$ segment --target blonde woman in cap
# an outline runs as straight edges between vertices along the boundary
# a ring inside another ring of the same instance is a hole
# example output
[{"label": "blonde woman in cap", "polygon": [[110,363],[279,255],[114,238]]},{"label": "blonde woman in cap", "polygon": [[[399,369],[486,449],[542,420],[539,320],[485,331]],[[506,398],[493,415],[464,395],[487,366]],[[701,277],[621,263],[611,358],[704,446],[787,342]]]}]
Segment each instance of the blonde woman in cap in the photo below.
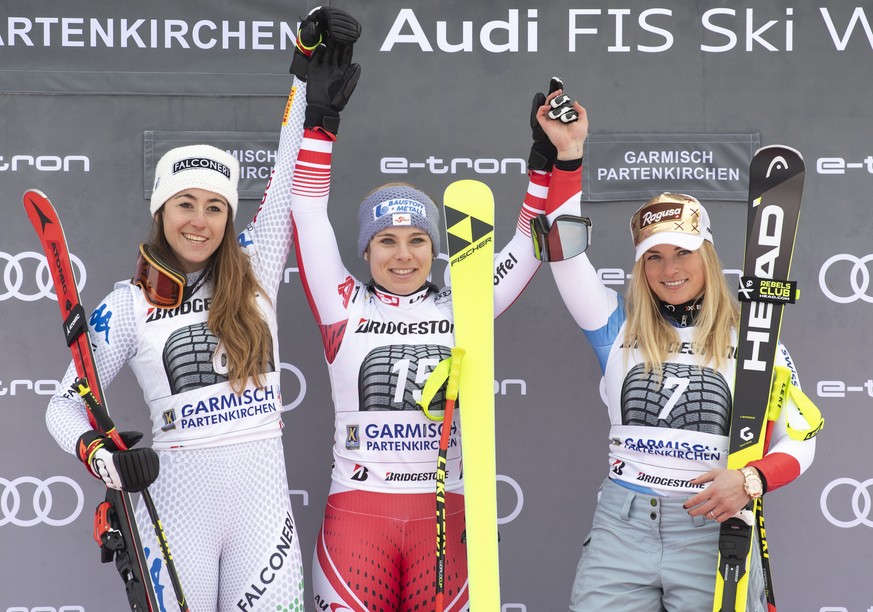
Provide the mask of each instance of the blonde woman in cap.
[{"label": "blonde woman in cap", "polygon": [[[440,288],[431,281],[432,262],[441,252],[440,212],[430,197],[417,187],[403,183],[384,184],[364,196],[358,207],[359,229],[356,252],[368,265],[368,274],[359,279],[344,265],[328,215],[332,154],[340,113],[315,87],[318,82],[325,91],[348,91],[346,77],[355,67],[341,52],[329,47],[309,67],[307,122],[293,183],[292,200],[298,268],[310,305],[320,330],[331,383],[335,413],[332,482],[313,561],[313,590],[323,608],[362,611],[434,610],[435,475],[441,425],[428,419],[416,403],[433,368],[449,354],[454,343],[451,288]],[[495,317],[505,310],[523,290],[539,265],[530,250],[530,218],[543,211],[551,173],[532,171],[514,237],[495,259]],[[447,533],[445,611],[468,610],[460,425],[456,414],[449,443],[446,488]],[[444,398],[441,390],[431,405],[438,410]],[[325,109],[332,111],[329,122],[321,120]]]},{"label": "blonde woman in cap", "polygon": [[[133,278],[119,283],[90,316],[90,331],[100,378],[108,385],[126,363],[136,375],[152,419],[152,448],[119,451],[106,437],[91,430],[80,398],[62,392],[53,397],[46,412],[49,429],[62,448],[78,456],[108,487],[133,491],[149,487],[164,528],[190,609],[199,612],[234,610],[303,610],[302,560],[288,490],[283,449],[276,299],[292,238],[288,193],[302,130],[303,106],[294,104],[282,129],[275,173],[256,216],[237,237],[233,222],[238,209],[239,162],[223,150],[201,144],[170,149],[157,163],[150,207],[153,228],[150,241],[141,246]],[[161,573],[154,579],[157,595],[171,609],[172,590],[142,503],[137,509],[141,535]],[[60,387],[66,390],[76,376],[72,364]],[[297,83],[298,95],[304,95],[305,83]]]},{"label": "blonde woman in cap", "polygon": [[[778,419],[768,424],[766,456],[740,470],[725,470],[736,357],[738,307],[727,285],[714,247],[710,219],[704,207],[693,196],[665,193],[646,202],[630,219],[635,262],[625,298],[603,284],[585,254],[550,265],[563,300],[597,355],[603,374],[603,392],[610,420],[608,474],[600,490],[593,526],[584,540],[569,607],[573,611],[708,610],[712,608],[720,523],[739,512],[752,498],[776,490],[797,478],[812,463],[816,441],[793,438],[788,429],[807,427],[795,403],[789,398]],[[578,214],[581,198],[579,174],[554,170],[549,196],[550,219],[562,214]],[[759,554],[752,561],[748,610],[767,610]],[[551,137],[559,152],[580,147],[582,135],[573,123]],[[793,385],[798,385],[794,365],[784,347],[778,347],[776,364],[790,368]]]}]

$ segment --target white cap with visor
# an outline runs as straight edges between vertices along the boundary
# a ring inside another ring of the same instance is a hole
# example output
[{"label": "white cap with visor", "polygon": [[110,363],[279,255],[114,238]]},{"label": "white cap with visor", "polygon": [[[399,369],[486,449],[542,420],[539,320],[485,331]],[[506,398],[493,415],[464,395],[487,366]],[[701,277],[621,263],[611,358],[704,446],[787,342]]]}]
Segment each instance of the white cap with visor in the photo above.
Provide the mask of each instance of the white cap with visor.
[{"label": "white cap with visor", "polygon": [[705,240],[713,243],[709,217],[705,209],[696,198],[683,194],[663,193],[647,202],[635,212],[631,219],[630,226],[635,248],[635,261],[640,259],[646,251],[656,246],[667,244],[693,251],[699,249]]}]

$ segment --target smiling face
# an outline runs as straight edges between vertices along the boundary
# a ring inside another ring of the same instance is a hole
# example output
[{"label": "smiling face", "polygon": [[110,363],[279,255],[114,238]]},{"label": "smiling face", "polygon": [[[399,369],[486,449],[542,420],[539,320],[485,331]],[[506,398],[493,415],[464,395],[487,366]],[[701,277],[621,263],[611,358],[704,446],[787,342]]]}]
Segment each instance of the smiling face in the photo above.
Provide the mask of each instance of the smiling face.
[{"label": "smiling face", "polygon": [[229,205],[225,199],[214,192],[194,188],[181,191],[170,197],[163,205],[163,229],[165,237],[177,258],[184,274],[190,273],[204,268],[211,257],[219,247],[223,239],[228,218]]},{"label": "smiling face", "polygon": [[700,297],[705,290],[705,271],[699,250],[689,250],[677,246],[664,244],[652,247],[643,254],[645,276],[649,287],[658,298],[667,303],[675,305],[682,304]]},{"label": "smiling face", "polygon": [[369,262],[371,275],[376,283],[390,292],[399,295],[408,295],[416,291],[424,285],[431,270],[433,256],[431,239],[427,233],[417,227],[390,227],[374,235],[363,257]]}]

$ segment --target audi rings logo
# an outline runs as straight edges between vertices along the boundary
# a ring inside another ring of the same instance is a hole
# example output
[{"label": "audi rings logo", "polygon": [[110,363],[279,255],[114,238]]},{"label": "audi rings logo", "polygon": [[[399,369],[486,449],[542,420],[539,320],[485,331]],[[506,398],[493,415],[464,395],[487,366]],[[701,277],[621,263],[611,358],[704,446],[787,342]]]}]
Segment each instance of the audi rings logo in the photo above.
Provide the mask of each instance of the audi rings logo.
[{"label": "audi rings logo", "polygon": [[[514,509],[506,516],[498,517],[498,525],[506,524],[511,522],[519,516],[524,506],[524,495],[521,487],[516,480],[509,476],[498,474],[496,477],[497,482],[503,482],[509,485],[513,490],[515,501]],[[502,496],[498,495],[499,500],[503,500]]]},{"label": "audi rings logo", "polygon": [[[35,301],[45,297],[57,301],[57,297],[53,289],[53,282],[46,257],[42,254],[31,251],[27,251],[14,255],[0,251],[0,263],[3,267],[3,286],[0,290],[0,301],[15,298],[28,302]],[[77,286],[80,292],[86,284],[86,273],[85,266],[79,258],[71,254],[71,264],[74,269],[74,276],[78,279]]]},{"label": "audi rings logo", "polygon": [[[842,528],[851,528],[862,524],[868,527],[873,527],[873,521],[870,514],[873,509],[873,502],[871,502],[870,488],[873,483],[873,478],[861,482],[851,478],[838,478],[827,485],[821,493],[820,504],[823,515],[832,525]],[[832,508],[836,509],[839,516],[834,516]],[[849,492],[845,491],[845,486],[849,486]],[[848,520],[843,519],[848,516]]]},{"label": "audi rings logo", "polygon": [[78,483],[65,476],[54,476],[44,480],[28,476],[22,476],[11,480],[0,477],[0,527],[10,524],[22,527],[30,527],[43,523],[55,527],[69,525],[81,514],[84,504],[84,494]]},{"label": "audi rings logo", "polygon": [[[819,282],[822,292],[832,301],[844,304],[861,300],[873,304],[873,295],[870,295],[870,287],[871,275],[867,264],[873,260],[873,254],[869,254],[860,258],[849,254],[838,254],[831,257],[823,264],[819,274]],[[837,265],[835,270],[831,271],[832,266],[840,262],[847,262],[841,265]],[[848,287],[845,285],[848,280]],[[836,285],[837,289],[832,289]]]},{"label": "audi rings logo", "polygon": [[295,365],[283,362],[280,365],[280,371],[287,371],[291,373],[295,379],[297,383],[296,385],[290,385],[282,384],[282,389],[289,389],[293,390],[296,386],[297,392],[296,397],[288,403],[283,405],[282,412],[288,412],[293,410],[301,404],[306,394],[307,386],[305,377],[302,371]]}]

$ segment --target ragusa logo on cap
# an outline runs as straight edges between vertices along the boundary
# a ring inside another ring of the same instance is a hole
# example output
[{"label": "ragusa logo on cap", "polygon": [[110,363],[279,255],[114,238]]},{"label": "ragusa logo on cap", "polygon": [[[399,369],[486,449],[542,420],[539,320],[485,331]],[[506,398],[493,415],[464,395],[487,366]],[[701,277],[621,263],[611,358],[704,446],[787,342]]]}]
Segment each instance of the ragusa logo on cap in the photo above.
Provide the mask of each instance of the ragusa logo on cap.
[{"label": "ragusa logo on cap", "polygon": [[672,203],[663,203],[653,205],[646,210],[640,217],[640,230],[657,223],[670,220],[680,220],[683,215],[683,205]]},{"label": "ragusa logo on cap", "polygon": [[230,179],[230,170],[228,166],[217,161],[203,157],[197,157],[179,160],[174,163],[172,169],[173,175],[182,171],[196,169],[205,169],[215,171]]},{"label": "ragusa logo on cap", "polygon": [[417,214],[426,218],[426,208],[420,201],[404,198],[396,198],[381,202],[373,207],[373,213],[374,219],[378,219],[388,214]]}]

